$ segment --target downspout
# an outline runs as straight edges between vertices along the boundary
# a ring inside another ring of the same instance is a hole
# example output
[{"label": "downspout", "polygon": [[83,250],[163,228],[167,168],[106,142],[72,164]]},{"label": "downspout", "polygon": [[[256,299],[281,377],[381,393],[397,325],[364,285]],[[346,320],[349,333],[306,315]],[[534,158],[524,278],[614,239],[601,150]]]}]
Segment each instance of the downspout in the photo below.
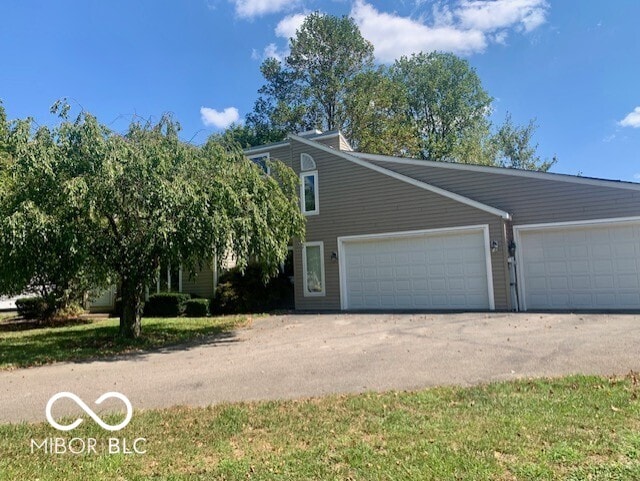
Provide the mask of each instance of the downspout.
[{"label": "downspout", "polygon": [[516,312],[520,311],[517,280],[517,266],[515,254],[516,245],[515,245],[513,233],[513,227],[511,222],[504,222],[505,234],[505,238],[507,242],[507,264],[509,284],[509,295],[511,302],[511,310]]}]

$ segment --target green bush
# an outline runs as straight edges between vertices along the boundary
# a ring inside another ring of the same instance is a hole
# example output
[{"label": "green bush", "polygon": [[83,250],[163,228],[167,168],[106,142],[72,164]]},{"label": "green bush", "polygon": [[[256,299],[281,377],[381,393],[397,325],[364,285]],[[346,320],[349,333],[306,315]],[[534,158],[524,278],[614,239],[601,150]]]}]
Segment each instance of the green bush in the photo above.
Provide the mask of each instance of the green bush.
[{"label": "green bush", "polygon": [[282,274],[270,280],[266,285],[263,281],[263,273],[260,267],[256,265],[249,265],[244,274],[237,268],[232,269],[220,276],[215,298],[213,299],[210,312],[223,314],[232,313],[264,312],[279,309],[292,309],[294,304],[293,297],[293,287],[288,276]]},{"label": "green bush", "polygon": [[210,302],[209,299],[203,298],[189,299],[185,304],[185,315],[188,317],[206,317],[209,313]]},{"label": "green bush", "polygon": [[164,292],[151,295],[150,296],[144,307],[144,316],[151,317],[177,317],[182,315],[185,311],[185,304],[190,298],[189,294],[173,292]]},{"label": "green bush", "polygon": [[51,314],[51,309],[46,301],[41,297],[24,297],[22,298],[18,298],[15,302],[18,314],[25,319],[43,319],[47,317]]}]

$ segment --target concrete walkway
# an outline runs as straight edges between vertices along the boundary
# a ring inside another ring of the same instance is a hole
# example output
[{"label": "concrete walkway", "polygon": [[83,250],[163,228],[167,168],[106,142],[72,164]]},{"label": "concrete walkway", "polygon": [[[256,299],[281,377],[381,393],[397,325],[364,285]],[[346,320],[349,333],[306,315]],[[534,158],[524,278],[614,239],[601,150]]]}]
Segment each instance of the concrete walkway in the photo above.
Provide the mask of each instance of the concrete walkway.
[{"label": "concrete walkway", "polygon": [[[106,391],[117,391],[127,395],[135,409],[185,405],[202,406],[227,401],[295,398],[336,393],[352,393],[370,390],[411,389],[450,384],[465,385],[535,376],[555,376],[573,373],[601,374],[606,375],[640,371],[640,315],[548,314],[467,314],[354,314],[290,315],[257,320],[250,327],[200,345],[176,348],[100,361],[59,364],[0,373],[0,422],[45,421],[45,405],[51,396],[61,391],[72,391],[95,409],[93,401]],[[56,403],[54,416],[79,413],[79,408],[70,401],[62,400]],[[103,409],[122,409],[117,400],[104,402]]]}]

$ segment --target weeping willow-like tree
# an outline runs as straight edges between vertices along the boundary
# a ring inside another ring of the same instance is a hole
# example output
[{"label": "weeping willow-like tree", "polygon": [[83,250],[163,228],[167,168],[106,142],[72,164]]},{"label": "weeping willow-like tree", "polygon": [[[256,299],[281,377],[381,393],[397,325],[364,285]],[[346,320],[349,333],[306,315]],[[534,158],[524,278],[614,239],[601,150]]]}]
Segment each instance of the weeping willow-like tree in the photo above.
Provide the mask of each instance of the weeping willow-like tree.
[{"label": "weeping willow-like tree", "polygon": [[304,238],[304,219],[300,213],[296,196],[297,179],[293,171],[277,161],[271,162],[269,177],[238,150],[212,140],[203,146],[190,145],[179,140],[179,125],[169,116],[163,116],[158,123],[133,121],[125,134],[115,133],[103,125],[91,114],[83,112],[73,119],[68,119],[68,107],[58,103],[53,110],[61,116],[60,125],[35,129],[30,119],[5,124],[8,161],[4,164],[0,192],[0,292],[19,292],[31,283],[44,282],[61,291],[71,291],[75,283],[86,285],[115,281],[119,284],[122,298],[120,335],[137,338],[141,333],[141,318],[145,287],[153,284],[160,265],[180,265],[186,270],[196,270],[216,255],[233,254],[242,268],[251,260],[261,263],[266,272],[274,273],[285,258],[290,238]]}]

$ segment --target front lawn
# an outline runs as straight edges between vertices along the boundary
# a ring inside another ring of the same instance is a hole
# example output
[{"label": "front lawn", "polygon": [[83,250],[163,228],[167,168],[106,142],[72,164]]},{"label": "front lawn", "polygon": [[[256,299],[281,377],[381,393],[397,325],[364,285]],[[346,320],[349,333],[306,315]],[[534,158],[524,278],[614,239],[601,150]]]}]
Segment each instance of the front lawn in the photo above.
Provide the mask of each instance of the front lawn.
[{"label": "front lawn", "polygon": [[[135,480],[407,480],[640,480],[640,390],[637,377],[631,375],[624,379],[576,376],[559,379],[510,382],[470,388],[438,388],[415,392],[372,393],[295,401],[230,404],[206,408],[179,408],[136,412],[130,424],[118,433],[106,433],[89,419],[71,433],[57,432],[47,424],[0,425],[0,475],[1,479],[86,480],[120,479]],[[114,436],[127,439],[146,438],[146,454],[46,454],[30,451],[30,440],[59,436],[104,439]],[[111,424],[119,422],[122,416],[112,416]]]},{"label": "front lawn", "polygon": [[142,338],[134,340],[118,338],[118,319],[112,319],[95,321],[89,320],[80,320],[61,327],[50,327],[20,331],[3,330],[0,321],[0,369],[8,369],[35,366],[54,362],[85,359],[109,356],[116,354],[143,351],[181,343],[201,341],[208,336],[222,335],[248,322],[247,316],[227,316],[210,318],[142,318]]}]

